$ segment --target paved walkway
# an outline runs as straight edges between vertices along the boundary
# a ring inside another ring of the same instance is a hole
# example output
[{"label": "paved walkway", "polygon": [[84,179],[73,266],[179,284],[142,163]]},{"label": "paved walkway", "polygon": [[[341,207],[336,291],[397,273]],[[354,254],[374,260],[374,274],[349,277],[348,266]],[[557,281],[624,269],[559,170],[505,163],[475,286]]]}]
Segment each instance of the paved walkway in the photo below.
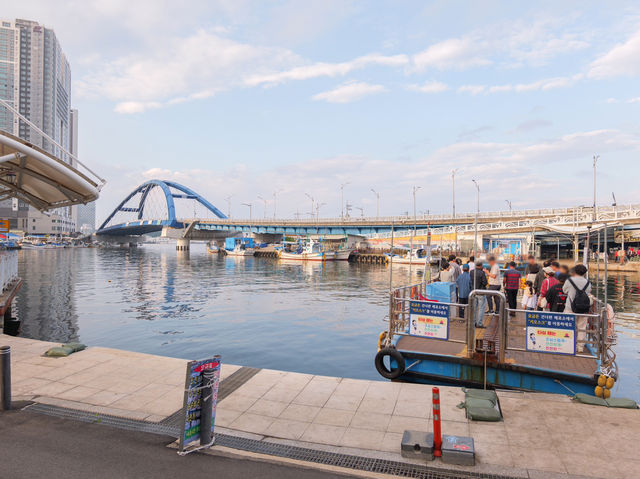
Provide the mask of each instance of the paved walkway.
[{"label": "paved walkway", "polygon": [[234,479],[260,478],[271,479],[347,479],[355,476],[312,469],[304,466],[252,460],[248,458],[217,455],[213,457],[195,454],[184,457],[178,456],[174,450],[164,447],[174,440],[169,437],[111,428],[106,426],[82,423],[33,413],[27,411],[0,412],[0,449],[2,453],[0,477],[15,479],[52,478],[79,479],[153,479],[171,477],[176,478],[187,477],[193,479],[217,478]]},{"label": "paved walkway", "polygon": [[[221,432],[246,436],[267,441],[288,442],[306,447],[408,462],[399,455],[400,436],[405,429],[431,430],[431,387],[423,385],[337,378],[269,370],[262,370],[219,403],[216,426]],[[464,395],[460,388],[441,387],[443,433],[472,436],[476,443],[477,465],[473,468],[458,467],[462,470],[529,477],[550,477],[550,473],[595,477],[635,478],[640,467],[637,446],[640,442],[640,412],[636,410],[611,409],[574,403],[566,396],[512,392],[498,393],[505,421],[497,424],[467,421],[463,410],[457,408]],[[12,346],[14,399],[32,399],[39,402],[157,422],[181,408],[186,361],[169,358],[94,347],[65,358],[44,358],[41,354],[54,344],[2,335],[0,343]],[[239,367],[222,364],[222,379],[232,374]],[[428,466],[453,467],[437,461]]]}]

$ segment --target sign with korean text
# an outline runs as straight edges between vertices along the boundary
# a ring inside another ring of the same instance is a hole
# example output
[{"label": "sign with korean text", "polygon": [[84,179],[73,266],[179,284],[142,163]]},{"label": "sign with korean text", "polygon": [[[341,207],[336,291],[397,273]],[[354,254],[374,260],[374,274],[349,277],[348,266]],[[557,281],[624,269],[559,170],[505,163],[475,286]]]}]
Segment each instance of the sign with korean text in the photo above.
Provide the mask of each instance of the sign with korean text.
[{"label": "sign with korean text", "polygon": [[410,301],[409,334],[411,335],[424,337],[443,340],[448,340],[449,326],[450,309],[449,305],[435,302],[415,301]]},{"label": "sign with korean text", "polygon": [[10,228],[10,224],[9,220],[4,219],[0,219],[0,231],[1,233],[5,233],[9,232]]},{"label": "sign with korean text", "polygon": [[531,311],[526,311],[526,328],[527,342],[526,349],[530,351],[546,353],[576,355],[576,338],[575,334],[576,326],[576,316],[572,314]]},{"label": "sign with korean text", "polygon": [[203,377],[202,372],[206,369],[213,369],[214,375],[212,389],[213,394],[211,418],[212,416],[211,428],[213,437],[220,371],[221,363],[220,356],[217,355],[212,358],[203,360],[188,362],[187,369],[183,407],[184,421],[183,430],[180,439],[180,450],[184,451],[187,446],[195,442],[200,440],[200,418],[202,407],[202,395]]}]

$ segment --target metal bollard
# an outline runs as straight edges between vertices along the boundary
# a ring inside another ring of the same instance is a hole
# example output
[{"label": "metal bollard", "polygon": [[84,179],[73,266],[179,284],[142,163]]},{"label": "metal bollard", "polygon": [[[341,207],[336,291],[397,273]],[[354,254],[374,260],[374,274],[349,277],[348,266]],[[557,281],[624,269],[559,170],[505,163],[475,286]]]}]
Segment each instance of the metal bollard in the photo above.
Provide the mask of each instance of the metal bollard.
[{"label": "metal bollard", "polygon": [[0,386],[0,410],[6,411],[11,409],[11,374],[10,351],[10,346],[2,346],[0,349],[0,373],[1,377]]},{"label": "metal bollard", "polygon": [[434,386],[432,390],[433,398],[433,420],[434,442],[434,456],[441,457],[442,453],[441,449],[442,445],[441,424],[440,398],[439,393],[439,388]]},{"label": "metal bollard", "polygon": [[213,369],[204,369],[202,373],[201,407],[200,418],[200,445],[205,446],[211,444],[212,440],[212,420],[213,398],[213,383],[215,373]]}]

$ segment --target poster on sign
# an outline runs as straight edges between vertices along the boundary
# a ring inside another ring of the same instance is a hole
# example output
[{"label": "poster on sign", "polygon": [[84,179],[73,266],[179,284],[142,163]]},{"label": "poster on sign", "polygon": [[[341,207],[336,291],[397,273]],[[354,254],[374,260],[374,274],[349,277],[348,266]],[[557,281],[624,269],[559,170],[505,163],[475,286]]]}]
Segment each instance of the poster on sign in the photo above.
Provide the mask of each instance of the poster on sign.
[{"label": "poster on sign", "polygon": [[576,355],[576,338],[575,334],[576,320],[575,314],[529,311],[526,314],[526,329],[527,341],[526,350],[531,351],[544,353]]},{"label": "poster on sign", "polygon": [[214,373],[212,388],[213,397],[212,406],[211,436],[213,437],[218,390],[221,362],[221,356],[217,355],[209,359],[188,362],[187,368],[184,397],[183,412],[183,428],[180,440],[179,450],[184,451],[190,445],[195,442],[200,440],[200,417],[202,409],[202,393],[203,377],[202,372],[207,369],[212,369]]},{"label": "poster on sign", "polygon": [[416,301],[410,301],[409,335],[424,337],[443,340],[447,340],[449,333],[449,325],[450,309],[448,304],[443,304],[434,302]]}]

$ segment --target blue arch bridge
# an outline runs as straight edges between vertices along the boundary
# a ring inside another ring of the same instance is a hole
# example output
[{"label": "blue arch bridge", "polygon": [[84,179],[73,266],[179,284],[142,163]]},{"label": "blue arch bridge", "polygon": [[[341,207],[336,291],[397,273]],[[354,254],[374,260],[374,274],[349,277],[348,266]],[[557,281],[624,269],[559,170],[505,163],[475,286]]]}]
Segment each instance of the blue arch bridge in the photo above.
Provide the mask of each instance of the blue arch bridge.
[{"label": "blue arch bridge", "polygon": [[473,234],[477,228],[480,235],[535,232],[539,235],[568,235],[568,228],[598,227],[604,224],[626,226],[632,228],[640,226],[640,205],[629,205],[613,207],[598,207],[594,215],[593,208],[582,207],[532,210],[497,211],[451,215],[433,215],[382,217],[363,217],[288,219],[243,219],[229,218],[205,198],[189,188],[175,182],[163,180],[150,180],[137,187],[119,204],[100,226],[95,233],[99,240],[123,243],[138,241],[142,235],[161,231],[163,236],[178,239],[178,249],[188,249],[188,240],[223,240],[227,237],[250,233],[258,237],[260,241],[276,241],[283,235],[350,235],[381,239],[388,238],[393,228],[400,237],[415,229],[418,236],[429,229],[445,234],[450,233],[463,236]]}]

